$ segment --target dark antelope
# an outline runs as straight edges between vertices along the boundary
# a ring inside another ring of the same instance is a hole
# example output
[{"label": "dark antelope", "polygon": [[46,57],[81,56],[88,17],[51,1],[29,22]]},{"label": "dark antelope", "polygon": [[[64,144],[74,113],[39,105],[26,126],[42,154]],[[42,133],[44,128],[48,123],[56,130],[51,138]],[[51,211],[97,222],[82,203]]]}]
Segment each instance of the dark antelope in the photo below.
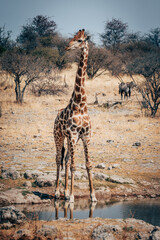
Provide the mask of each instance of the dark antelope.
[{"label": "dark antelope", "polygon": [[131,90],[134,86],[135,88],[135,84],[132,80],[131,82],[126,82],[128,83],[121,82],[119,85],[119,94],[121,94],[121,99],[122,101],[124,97],[124,100],[126,96],[127,98],[131,96]]}]

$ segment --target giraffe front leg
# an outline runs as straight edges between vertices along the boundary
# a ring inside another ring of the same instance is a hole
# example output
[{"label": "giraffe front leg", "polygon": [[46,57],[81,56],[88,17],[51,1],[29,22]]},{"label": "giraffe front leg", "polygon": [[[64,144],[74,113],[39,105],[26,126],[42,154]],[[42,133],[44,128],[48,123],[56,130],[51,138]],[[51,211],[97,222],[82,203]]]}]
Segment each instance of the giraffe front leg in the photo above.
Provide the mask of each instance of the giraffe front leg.
[{"label": "giraffe front leg", "polygon": [[56,184],[55,194],[55,198],[58,199],[60,198],[59,183],[59,179],[60,169],[60,164],[57,164],[57,171]]},{"label": "giraffe front leg", "polygon": [[75,165],[75,149],[73,145],[71,145],[71,164],[70,168],[71,172],[71,190],[70,199],[70,203],[73,203],[74,201],[74,182],[75,168],[76,170]]},{"label": "giraffe front leg", "polygon": [[61,158],[61,147],[60,147],[58,148],[57,148],[56,163],[57,167],[56,182],[55,197],[55,199],[59,199],[60,197],[59,184],[60,172]]},{"label": "giraffe front leg", "polygon": [[93,186],[92,173],[90,168],[87,168],[87,164],[86,166],[89,180],[90,192],[90,193],[91,202],[97,202],[97,201],[94,190]]},{"label": "giraffe front leg", "polygon": [[70,199],[70,203],[73,203],[74,201],[74,173],[75,171],[72,166],[71,171],[71,192]]},{"label": "giraffe front leg", "polygon": [[70,198],[70,196],[68,188],[68,178],[69,166],[70,165],[66,164],[65,169],[65,190],[64,194],[65,196],[65,200],[69,200]]},{"label": "giraffe front leg", "polygon": [[65,196],[65,200],[69,200],[70,198],[70,196],[68,188],[68,181],[69,167],[69,159],[70,157],[69,146],[68,149],[65,160],[65,190],[64,194]]}]

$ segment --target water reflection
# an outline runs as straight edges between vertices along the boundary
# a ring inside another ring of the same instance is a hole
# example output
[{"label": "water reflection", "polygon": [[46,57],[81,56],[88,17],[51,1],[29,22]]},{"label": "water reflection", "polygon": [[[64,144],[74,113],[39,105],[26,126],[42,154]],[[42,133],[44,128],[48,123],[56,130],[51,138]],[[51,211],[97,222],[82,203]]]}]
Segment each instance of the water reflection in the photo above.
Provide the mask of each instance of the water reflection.
[{"label": "water reflection", "polygon": [[26,214],[28,218],[33,219],[44,220],[49,221],[61,218],[65,218],[74,219],[72,218],[84,219],[89,217],[112,218],[119,218],[124,219],[134,217],[134,218],[143,220],[154,225],[160,226],[160,200],[140,200],[120,202],[102,202],[94,203],[90,204],[89,200],[81,199],[72,204],[67,201],[53,201],[51,205],[39,206],[35,205],[29,206],[25,208],[21,209]]}]

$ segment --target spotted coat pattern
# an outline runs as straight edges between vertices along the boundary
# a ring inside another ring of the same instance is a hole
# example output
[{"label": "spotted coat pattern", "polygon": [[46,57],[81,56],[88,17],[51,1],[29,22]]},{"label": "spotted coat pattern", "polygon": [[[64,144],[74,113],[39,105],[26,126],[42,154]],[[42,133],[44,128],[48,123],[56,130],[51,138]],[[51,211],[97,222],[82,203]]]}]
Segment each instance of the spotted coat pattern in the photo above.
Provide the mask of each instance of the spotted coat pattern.
[{"label": "spotted coat pattern", "polygon": [[70,200],[73,200],[73,196],[75,163],[75,153],[76,145],[79,139],[81,139],[83,143],[85,155],[86,163],[86,168],[88,173],[89,181],[90,188],[91,200],[95,201],[96,199],[94,195],[93,188],[92,178],[90,169],[92,165],[90,159],[89,160],[88,148],[91,132],[91,126],[90,119],[88,114],[87,101],[85,89],[85,75],[87,66],[88,54],[88,43],[87,38],[84,34],[84,30],[80,30],[76,36],[70,41],[69,46],[70,49],[80,46],[81,50],[81,54],[80,61],[77,72],[76,77],[75,84],[71,99],[70,99],[69,103],[66,108],[59,112],[55,120],[54,129],[54,136],[56,148],[57,177],[56,188],[56,192],[55,194],[58,199],[59,195],[59,168],[62,162],[62,152],[64,152],[64,139],[67,138],[67,153],[65,159],[65,196],[67,200],[69,198],[68,189],[68,168],[70,165],[71,173],[71,193]]}]

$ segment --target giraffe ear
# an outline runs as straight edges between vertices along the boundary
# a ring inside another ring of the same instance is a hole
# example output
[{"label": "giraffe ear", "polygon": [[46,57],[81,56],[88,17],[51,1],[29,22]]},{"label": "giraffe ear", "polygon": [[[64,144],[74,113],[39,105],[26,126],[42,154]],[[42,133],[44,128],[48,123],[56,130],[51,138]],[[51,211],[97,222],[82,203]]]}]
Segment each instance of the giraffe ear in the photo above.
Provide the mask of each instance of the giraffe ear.
[{"label": "giraffe ear", "polygon": [[85,41],[88,41],[90,38],[89,34],[88,36],[87,34]]}]

